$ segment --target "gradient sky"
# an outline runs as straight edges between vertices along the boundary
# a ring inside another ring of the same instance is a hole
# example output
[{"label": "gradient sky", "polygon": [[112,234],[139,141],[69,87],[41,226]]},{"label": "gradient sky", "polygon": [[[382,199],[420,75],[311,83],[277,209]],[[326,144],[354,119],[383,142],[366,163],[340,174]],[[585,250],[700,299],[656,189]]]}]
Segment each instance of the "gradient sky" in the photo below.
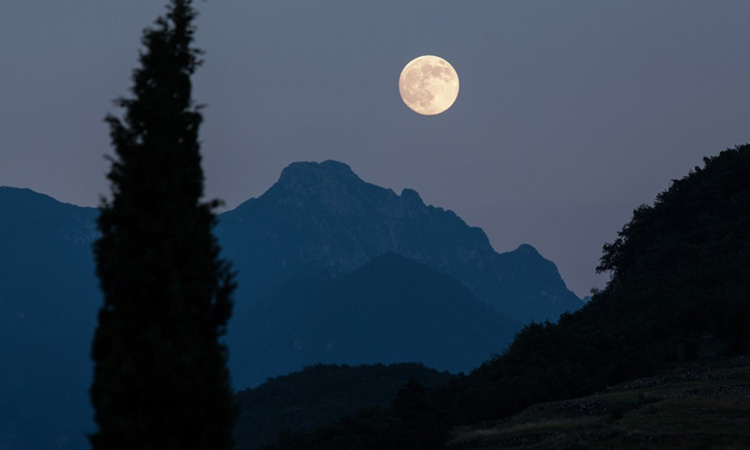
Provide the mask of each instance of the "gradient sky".
[{"label": "gradient sky", "polygon": [[[581,296],[606,283],[606,276],[594,274],[603,242],[612,241],[638,205],[648,202],[708,156],[750,140],[750,1],[633,0],[547,1],[515,0],[352,1],[215,0],[198,2],[197,46],[206,51],[204,64],[196,74],[194,96],[207,105],[202,135],[207,196],[225,199],[228,209],[265,192],[290,162],[335,159],[346,163],[365,180],[400,192],[405,186],[417,190],[426,203],[453,210],[470,225],[483,228],[497,251],[507,251],[527,242],[556,263],[569,287]],[[165,2],[152,0],[1,0],[0,5],[0,185],[27,187],[77,205],[96,206],[100,195],[108,193],[106,154],[112,154],[104,114],[119,111],[110,103],[116,96],[127,95],[143,28],[163,12]],[[401,102],[397,86],[399,72],[409,60],[425,53],[446,58],[459,73],[461,89],[454,107],[437,117],[418,116]]]}]

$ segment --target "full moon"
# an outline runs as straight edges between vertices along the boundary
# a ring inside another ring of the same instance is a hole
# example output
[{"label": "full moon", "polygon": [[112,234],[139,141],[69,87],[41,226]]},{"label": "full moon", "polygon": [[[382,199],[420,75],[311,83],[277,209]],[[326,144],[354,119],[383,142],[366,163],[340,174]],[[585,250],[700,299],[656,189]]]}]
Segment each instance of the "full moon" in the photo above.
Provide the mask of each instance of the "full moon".
[{"label": "full moon", "polygon": [[457,98],[459,87],[458,75],[450,63],[439,57],[431,55],[424,55],[416,58],[409,62],[403,69],[399,78],[399,91],[402,99],[409,108],[422,115],[437,115],[450,108]]}]

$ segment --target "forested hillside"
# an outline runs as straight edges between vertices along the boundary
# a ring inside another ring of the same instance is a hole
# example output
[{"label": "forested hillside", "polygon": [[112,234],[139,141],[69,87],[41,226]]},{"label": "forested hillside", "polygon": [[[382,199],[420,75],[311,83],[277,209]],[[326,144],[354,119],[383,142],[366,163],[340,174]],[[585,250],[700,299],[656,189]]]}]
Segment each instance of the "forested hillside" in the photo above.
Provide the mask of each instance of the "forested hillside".
[{"label": "forested hillside", "polygon": [[614,242],[606,244],[598,270],[610,272],[612,277],[606,288],[595,295],[586,307],[574,314],[563,315],[557,325],[546,323],[528,325],[517,337],[506,353],[473,373],[461,400],[467,415],[459,420],[476,420],[515,412],[533,402],[577,396],[631,378],[650,374],[672,363],[723,354],[738,354],[746,351],[750,340],[750,328],[743,326],[750,318],[750,144],[704,159],[704,167],[696,167],[688,176],[673,182],[670,188],[658,195],[653,205],[642,205],[635,210],[631,221],[622,228]]}]

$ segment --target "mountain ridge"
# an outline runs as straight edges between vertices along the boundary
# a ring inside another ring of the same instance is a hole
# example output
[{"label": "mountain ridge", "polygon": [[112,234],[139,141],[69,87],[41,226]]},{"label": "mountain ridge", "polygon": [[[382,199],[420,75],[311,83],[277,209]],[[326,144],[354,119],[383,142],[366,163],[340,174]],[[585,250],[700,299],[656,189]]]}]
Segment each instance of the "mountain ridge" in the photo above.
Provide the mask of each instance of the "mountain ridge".
[{"label": "mountain ridge", "polygon": [[[225,248],[227,257],[245,267],[250,266],[263,276],[252,279],[239,274],[240,291],[250,290],[259,298],[285,278],[311,266],[334,275],[350,271],[382,253],[394,252],[428,265],[437,271],[449,274],[469,287],[478,299],[521,322],[555,320],[561,313],[577,309],[584,304],[563,282],[555,265],[544,258],[527,243],[512,252],[497,254],[482,228],[470,226],[452,211],[425,204],[416,191],[405,188],[400,196],[391,190],[363,181],[344,163],[328,160],[323,162],[296,162],[284,169],[278,181],[261,196],[248,200],[233,210],[222,214],[217,232],[221,239],[234,244]],[[544,273],[536,282],[544,281],[544,289],[521,288],[512,282],[534,273]],[[523,269],[514,261],[522,256],[529,265]]]}]

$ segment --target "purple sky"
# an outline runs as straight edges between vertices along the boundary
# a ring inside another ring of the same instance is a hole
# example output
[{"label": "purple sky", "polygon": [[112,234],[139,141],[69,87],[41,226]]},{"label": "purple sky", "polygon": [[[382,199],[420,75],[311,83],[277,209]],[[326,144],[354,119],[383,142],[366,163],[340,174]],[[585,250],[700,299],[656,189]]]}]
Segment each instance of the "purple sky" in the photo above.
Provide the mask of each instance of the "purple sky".
[{"label": "purple sky", "polygon": [[[197,45],[206,51],[204,64],[195,77],[195,98],[207,106],[202,134],[208,196],[223,198],[229,208],[263,193],[293,161],[336,159],[348,164],[365,180],[400,192],[405,187],[416,189],[427,203],[453,210],[468,223],[483,228],[500,253],[527,242],[556,263],[569,287],[581,296],[607,279],[594,273],[603,243],[614,239],[637,205],[652,202],[656,194],[708,156],[750,140],[750,1],[742,0],[505,1],[501,0],[350,1],[213,0],[195,2],[199,11]],[[111,153],[104,114],[117,111],[110,100],[128,93],[131,70],[136,67],[141,30],[163,12],[164,2],[152,0],[3,0],[0,4],[0,185],[27,187],[69,203],[94,206],[107,191],[105,154]],[[421,54],[435,54],[448,60],[459,73],[461,89],[455,105],[441,116],[421,117],[404,106],[398,94],[397,78],[405,63]]]}]

